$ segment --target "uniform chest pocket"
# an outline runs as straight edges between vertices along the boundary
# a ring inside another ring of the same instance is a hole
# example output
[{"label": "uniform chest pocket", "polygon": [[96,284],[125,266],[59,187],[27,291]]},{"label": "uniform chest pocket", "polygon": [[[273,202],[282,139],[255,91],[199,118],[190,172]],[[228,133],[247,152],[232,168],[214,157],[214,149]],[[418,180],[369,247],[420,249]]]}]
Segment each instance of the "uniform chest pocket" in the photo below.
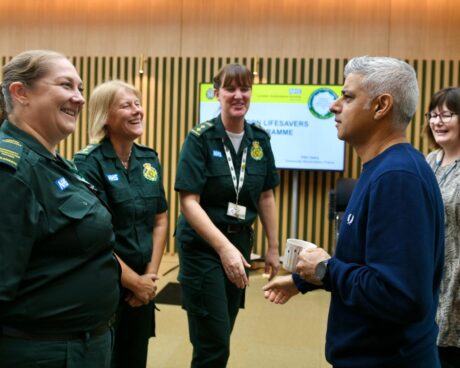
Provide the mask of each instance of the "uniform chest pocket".
[{"label": "uniform chest pocket", "polygon": [[230,172],[226,161],[224,160],[219,160],[219,162],[217,162],[213,163],[206,168],[206,176],[209,177],[217,177],[221,176],[230,175]]},{"label": "uniform chest pocket", "polygon": [[66,249],[67,254],[94,253],[100,248],[106,247],[112,236],[111,216],[107,210],[97,198],[89,194],[85,195],[74,194],[58,207],[59,211],[63,216],[60,220],[56,219],[57,226],[53,238],[53,242]]},{"label": "uniform chest pocket", "polygon": [[109,188],[108,192],[109,196],[109,202],[118,203],[122,203],[132,199],[132,196],[130,192],[127,188],[122,187],[118,187],[112,186],[114,187]]},{"label": "uniform chest pocket", "polygon": [[227,203],[230,198],[233,200],[235,190],[233,184],[233,183],[227,163],[225,160],[219,160],[218,162],[214,162],[206,168],[206,183],[205,188],[202,194],[208,201],[221,202]]},{"label": "uniform chest pocket", "polygon": [[136,204],[140,196],[135,194],[137,193],[130,189],[125,186],[129,184],[125,184],[122,186],[112,186],[108,188],[107,193],[108,203],[113,213],[113,223],[116,228],[122,228],[127,226],[132,223],[132,222],[135,217]]},{"label": "uniform chest pocket", "polygon": [[251,164],[246,167],[246,180],[247,184],[253,192],[258,193],[262,192],[266,176],[266,163],[262,161],[255,164]]},{"label": "uniform chest pocket", "polygon": [[160,184],[159,180],[154,182],[150,182],[146,184],[142,187],[141,192],[142,198],[138,199],[141,201],[139,210],[138,211],[143,213],[144,220],[150,227],[153,218],[158,211],[159,206],[163,199],[162,193],[160,189]]},{"label": "uniform chest pocket", "polygon": [[155,181],[157,182],[150,182],[144,185],[141,190],[143,197],[147,198],[152,197],[157,197],[161,195],[159,181]]},{"label": "uniform chest pocket", "polygon": [[66,200],[59,208],[60,212],[66,216],[72,219],[79,220],[86,216],[90,211],[92,206],[94,206],[97,200],[96,198],[88,197],[82,197],[77,195],[73,195]]}]

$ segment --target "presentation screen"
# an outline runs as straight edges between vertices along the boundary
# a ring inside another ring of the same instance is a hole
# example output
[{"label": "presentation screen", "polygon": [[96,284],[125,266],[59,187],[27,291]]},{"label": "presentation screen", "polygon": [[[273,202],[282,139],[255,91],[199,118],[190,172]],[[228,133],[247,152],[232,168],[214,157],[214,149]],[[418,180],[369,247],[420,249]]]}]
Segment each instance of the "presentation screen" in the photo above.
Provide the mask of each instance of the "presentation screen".
[{"label": "presentation screen", "polygon": [[[271,143],[277,168],[282,169],[317,170],[344,171],[345,142],[338,140],[334,116],[329,110],[330,104],[340,96],[341,85],[302,85],[258,84],[253,86],[250,108],[246,116],[247,123],[257,123],[271,134]],[[201,83],[200,88],[200,123],[204,122],[217,116],[220,112],[220,104],[214,96],[212,84]]]}]

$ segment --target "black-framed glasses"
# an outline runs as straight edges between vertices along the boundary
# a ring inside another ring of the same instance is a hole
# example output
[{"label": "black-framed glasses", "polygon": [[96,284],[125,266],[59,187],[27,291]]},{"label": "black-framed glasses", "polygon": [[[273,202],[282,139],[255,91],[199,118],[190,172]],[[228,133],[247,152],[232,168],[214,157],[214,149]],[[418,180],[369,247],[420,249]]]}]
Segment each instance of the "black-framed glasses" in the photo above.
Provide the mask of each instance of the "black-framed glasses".
[{"label": "black-framed glasses", "polygon": [[434,123],[436,118],[438,118],[439,116],[440,121],[445,124],[450,122],[453,116],[458,114],[448,111],[444,111],[440,113],[429,112],[425,114],[425,117],[429,123]]}]

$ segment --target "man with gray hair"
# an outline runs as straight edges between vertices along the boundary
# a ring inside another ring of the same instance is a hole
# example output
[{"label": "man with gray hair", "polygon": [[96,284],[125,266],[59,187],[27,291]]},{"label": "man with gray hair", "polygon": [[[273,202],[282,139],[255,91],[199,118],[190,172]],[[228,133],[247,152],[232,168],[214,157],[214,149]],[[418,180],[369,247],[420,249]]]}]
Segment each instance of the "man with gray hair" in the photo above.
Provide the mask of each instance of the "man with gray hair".
[{"label": "man with gray hair", "polygon": [[437,328],[435,316],[443,264],[444,244],[444,218],[442,200],[436,179],[422,155],[406,141],[405,129],[415,113],[418,96],[418,88],[414,69],[405,62],[390,57],[365,57],[352,58],[345,68],[345,81],[341,97],[331,105],[330,110],[334,111],[338,137],[352,145],[363,163],[362,173],[356,185],[342,221],[335,255],[331,257],[323,248],[307,249],[302,252],[294,274],[277,278],[263,288],[267,299],[278,304],[285,304],[293,295],[323,288],[331,293],[326,346],[326,358],[334,367],[373,368],[440,368],[436,345]]}]

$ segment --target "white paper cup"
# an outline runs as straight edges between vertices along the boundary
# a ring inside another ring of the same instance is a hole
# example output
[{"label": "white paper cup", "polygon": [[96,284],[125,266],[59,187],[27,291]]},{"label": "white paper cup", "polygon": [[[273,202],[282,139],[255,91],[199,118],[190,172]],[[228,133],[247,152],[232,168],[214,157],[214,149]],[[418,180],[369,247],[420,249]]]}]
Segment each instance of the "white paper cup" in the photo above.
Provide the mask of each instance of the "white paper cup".
[{"label": "white paper cup", "polygon": [[300,253],[303,249],[312,248],[318,247],[314,244],[303,240],[290,238],[291,239],[287,239],[285,250],[283,265],[284,269],[290,272],[295,272],[296,266],[298,262],[298,258]]}]

